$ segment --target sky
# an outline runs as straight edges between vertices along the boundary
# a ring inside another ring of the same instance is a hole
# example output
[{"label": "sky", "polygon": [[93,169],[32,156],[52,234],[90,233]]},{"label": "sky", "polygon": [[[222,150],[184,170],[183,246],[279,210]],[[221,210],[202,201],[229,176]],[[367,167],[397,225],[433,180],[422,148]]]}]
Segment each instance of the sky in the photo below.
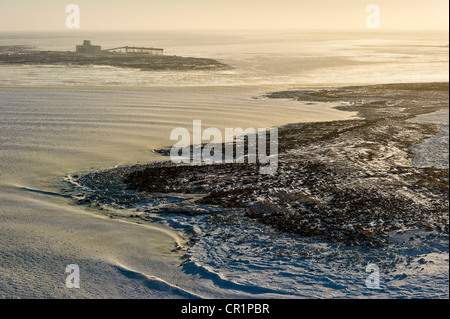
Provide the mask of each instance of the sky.
[{"label": "sky", "polygon": [[380,29],[413,30],[449,30],[449,0],[245,0],[43,0],[0,0],[0,31],[24,31],[51,30],[58,31],[67,30],[66,19],[70,13],[66,13],[66,5],[75,4],[80,8],[79,30],[171,30],[190,29],[194,30],[239,29],[289,29],[302,30],[319,29],[323,30],[336,29],[365,29],[368,14],[365,7],[370,4],[376,4],[380,10]]}]

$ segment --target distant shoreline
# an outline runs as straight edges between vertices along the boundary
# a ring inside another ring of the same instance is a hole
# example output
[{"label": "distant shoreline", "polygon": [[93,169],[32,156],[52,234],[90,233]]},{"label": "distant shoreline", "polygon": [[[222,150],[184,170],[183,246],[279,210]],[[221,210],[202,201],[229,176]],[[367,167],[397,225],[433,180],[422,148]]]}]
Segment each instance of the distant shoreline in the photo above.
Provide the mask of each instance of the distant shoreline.
[{"label": "distant shoreline", "polygon": [[[70,85],[66,84],[56,85],[36,85],[32,84],[28,85],[24,84],[0,84],[0,88],[69,88],[92,89],[134,89],[157,88],[178,88],[182,89],[205,88],[231,88],[236,87],[259,88],[266,88],[270,90],[290,91],[314,89],[332,89],[346,87],[364,87],[382,85],[389,85],[393,83],[359,83],[354,83],[311,83],[307,84],[285,83],[261,84],[253,84],[249,83],[241,84],[237,84],[233,83],[229,84],[216,84],[208,85],[204,84],[200,85],[194,84],[196,85],[110,85],[112,84],[96,85],[76,84]],[[437,82],[419,82],[416,84],[449,84],[449,81],[439,81]],[[405,83],[407,82],[401,84],[407,85],[412,83]],[[252,97],[255,98],[262,98],[262,96],[258,97]],[[0,68],[2,65],[0,62]]]},{"label": "distant shoreline", "polygon": [[74,52],[54,51],[36,51],[31,47],[22,45],[16,46],[0,46],[0,64],[13,65],[76,65],[78,66],[89,65],[110,66],[124,68],[134,68],[143,71],[178,71],[201,70],[223,70],[230,69],[232,67],[216,60],[207,58],[186,57],[167,55],[121,54],[107,53],[100,55],[96,55],[78,54]]}]

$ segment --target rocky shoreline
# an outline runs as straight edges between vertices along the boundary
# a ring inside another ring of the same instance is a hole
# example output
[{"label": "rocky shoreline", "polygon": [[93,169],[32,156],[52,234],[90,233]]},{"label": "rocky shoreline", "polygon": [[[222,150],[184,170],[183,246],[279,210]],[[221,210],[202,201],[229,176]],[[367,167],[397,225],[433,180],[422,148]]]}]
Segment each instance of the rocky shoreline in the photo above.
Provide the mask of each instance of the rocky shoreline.
[{"label": "rocky shoreline", "polygon": [[287,125],[279,129],[279,164],[277,173],[273,175],[260,175],[258,164],[175,165],[169,162],[134,166],[126,169],[92,173],[76,179],[79,184],[96,190],[94,199],[100,202],[106,198],[104,191],[106,181],[114,174],[116,182],[108,184],[108,193],[115,186],[122,196],[108,196],[108,200],[130,203],[174,196],[195,196],[188,201],[178,200],[170,205],[149,209],[148,212],[159,214],[192,214],[214,212],[210,222],[224,222],[229,210],[237,209],[245,211],[245,216],[272,227],[279,231],[326,239],[348,245],[374,246],[387,241],[391,232],[416,229],[429,230],[444,236],[449,235],[448,218],[448,169],[412,167],[414,156],[412,147],[437,134],[437,125],[416,123],[408,120],[418,115],[434,112],[442,108],[448,108],[448,83],[429,83],[424,84],[400,84],[309,90],[296,90],[270,93],[259,98],[287,98],[311,102],[313,108],[315,101],[341,102],[340,109],[357,111],[360,119],[341,121]]}]

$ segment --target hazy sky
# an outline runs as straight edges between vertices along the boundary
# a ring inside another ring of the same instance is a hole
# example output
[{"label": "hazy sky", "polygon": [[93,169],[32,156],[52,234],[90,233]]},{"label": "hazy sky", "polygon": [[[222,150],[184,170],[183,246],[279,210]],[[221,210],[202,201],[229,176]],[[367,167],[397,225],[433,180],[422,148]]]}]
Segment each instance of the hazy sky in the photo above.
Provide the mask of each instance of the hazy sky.
[{"label": "hazy sky", "polygon": [[80,30],[125,30],[184,29],[338,29],[364,28],[367,15],[365,9],[368,4],[376,4],[380,7],[381,29],[449,29],[449,0],[66,0],[0,0],[0,31],[23,30],[66,30],[66,14],[65,9],[68,4],[77,4],[80,9]]}]

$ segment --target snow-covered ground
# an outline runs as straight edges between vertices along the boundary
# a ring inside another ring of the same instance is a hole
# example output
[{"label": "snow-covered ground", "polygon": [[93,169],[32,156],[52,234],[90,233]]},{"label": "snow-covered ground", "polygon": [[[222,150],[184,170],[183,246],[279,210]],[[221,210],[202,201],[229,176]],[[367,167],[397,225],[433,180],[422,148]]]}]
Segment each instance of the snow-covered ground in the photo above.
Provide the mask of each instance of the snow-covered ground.
[{"label": "snow-covered ground", "polygon": [[435,124],[439,126],[439,132],[437,135],[418,145],[414,149],[416,156],[413,165],[420,167],[436,167],[445,169],[449,169],[449,109],[445,108],[433,113],[421,115],[411,120],[413,122]]}]

